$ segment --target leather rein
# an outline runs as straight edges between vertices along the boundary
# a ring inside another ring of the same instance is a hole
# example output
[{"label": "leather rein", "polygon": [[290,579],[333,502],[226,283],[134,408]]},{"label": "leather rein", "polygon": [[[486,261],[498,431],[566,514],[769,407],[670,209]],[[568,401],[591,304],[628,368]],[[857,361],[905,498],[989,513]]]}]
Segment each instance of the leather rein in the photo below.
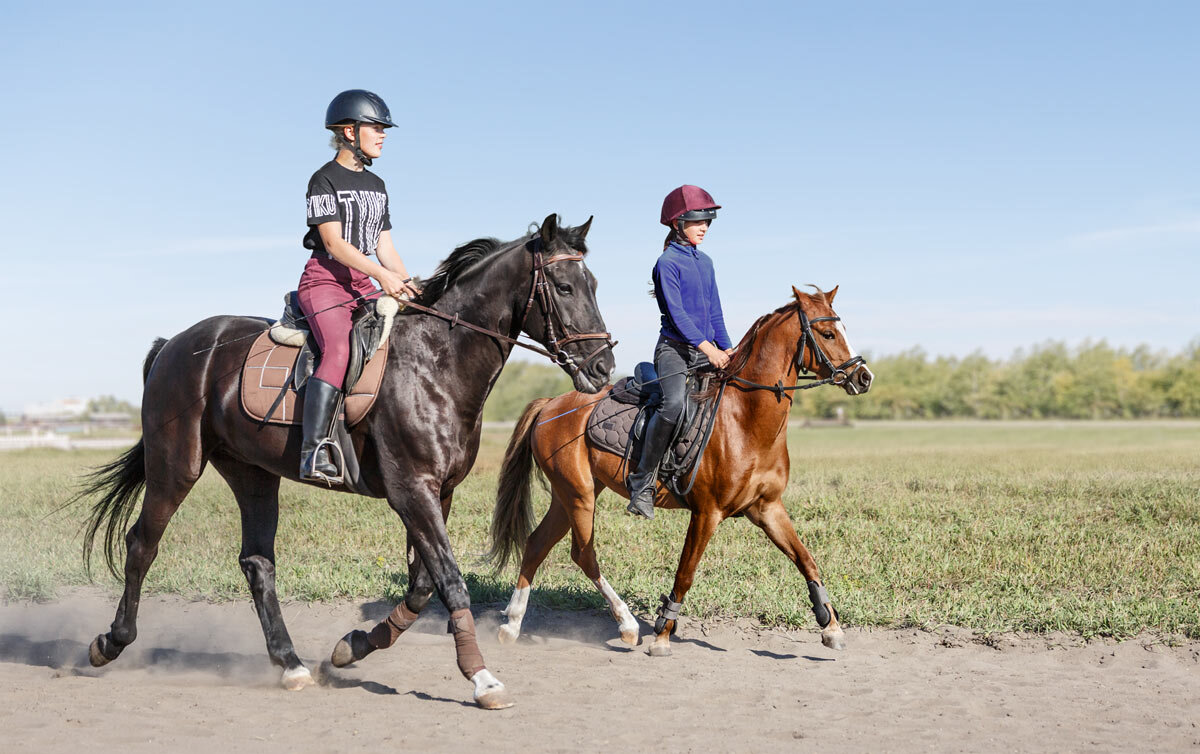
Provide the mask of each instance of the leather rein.
[{"label": "leather rein", "polygon": [[[801,327],[801,334],[798,340],[795,361],[799,379],[812,381],[788,386],[782,385],[782,378],[774,385],[767,385],[747,380],[736,375],[729,375],[727,379],[753,389],[771,390],[781,397],[789,391],[808,389],[828,384],[842,385],[867,363],[862,356],[854,356],[836,367],[822,349],[811,328],[812,323],[829,321],[833,322],[842,321],[838,316],[819,317],[810,320],[803,310],[798,310]],[[815,374],[808,375],[809,370],[804,364],[805,349],[811,349],[818,367],[826,368],[831,376],[820,380]]]},{"label": "leather rein", "polygon": [[[402,308],[410,308],[449,322],[451,328],[461,326],[504,342],[533,351],[549,358],[567,371],[573,377],[606,349],[616,345],[608,332],[597,332],[568,334],[549,290],[550,284],[545,275],[545,267],[560,261],[583,261],[584,255],[577,253],[563,253],[544,258],[540,242],[534,241],[530,252],[533,257],[532,282],[529,295],[519,322],[515,329],[519,335],[536,299],[545,320],[546,332],[545,348],[521,341],[516,338],[462,320],[458,313],[451,315],[412,301],[401,301]],[[564,349],[568,344],[586,340],[603,340],[601,344],[579,363]]]}]

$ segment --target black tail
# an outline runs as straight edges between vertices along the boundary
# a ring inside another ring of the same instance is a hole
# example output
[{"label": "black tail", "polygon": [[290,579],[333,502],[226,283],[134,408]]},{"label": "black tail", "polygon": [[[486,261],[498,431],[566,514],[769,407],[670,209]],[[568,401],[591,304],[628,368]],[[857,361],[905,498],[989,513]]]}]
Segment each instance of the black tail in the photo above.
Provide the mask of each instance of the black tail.
[{"label": "black tail", "polygon": [[498,484],[497,501],[491,526],[492,545],[485,558],[499,570],[503,570],[514,554],[523,549],[533,528],[530,489],[530,481],[533,468],[533,456],[531,442],[536,420],[545,404],[552,399],[542,398],[529,403],[517,423],[507,447]]},{"label": "black tail", "polygon": [[[97,468],[83,477],[81,486],[71,503],[100,494],[104,495],[92,506],[92,511],[85,525],[83,551],[85,567],[90,576],[91,570],[91,558],[97,533],[103,526],[105,560],[110,573],[119,578],[116,565],[118,544],[124,531],[128,529],[129,521],[146,482],[145,463],[145,442],[143,437],[135,445],[112,462]],[[166,343],[165,339],[157,338],[143,363],[143,377],[145,381],[156,358]]]}]

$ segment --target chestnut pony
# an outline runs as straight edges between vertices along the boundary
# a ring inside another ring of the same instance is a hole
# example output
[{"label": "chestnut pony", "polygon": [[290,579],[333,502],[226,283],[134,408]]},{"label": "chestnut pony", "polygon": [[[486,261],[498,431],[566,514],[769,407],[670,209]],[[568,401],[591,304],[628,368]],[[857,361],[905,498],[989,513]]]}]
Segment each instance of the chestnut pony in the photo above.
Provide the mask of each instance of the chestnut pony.
[{"label": "chestnut pony", "polygon": [[[793,390],[834,383],[851,395],[866,394],[874,376],[846,340],[845,329],[831,307],[837,290],[805,294],[793,287],[794,300],[757,320],[743,338],[726,371],[717,378],[726,383],[709,444],[700,461],[694,485],[683,501],[692,516],[670,597],[663,596],[650,655],[670,656],[669,640],[700,559],[719,522],[742,514],[764,530],[769,539],[796,565],[807,582],[811,601],[826,647],[844,648],[844,633],[820,579],[816,563],[798,537],[781,499],[789,477],[787,426]],[[499,632],[500,642],[509,643],[518,637],[535,573],[552,547],[570,531],[572,536],[571,557],[603,595],[626,643],[639,643],[639,627],[630,610],[601,574],[592,532],[596,497],[606,487],[627,498],[622,457],[592,445],[585,431],[596,397],[576,391],[530,403],[519,421],[507,449],[498,486],[498,501],[493,520],[491,556],[502,568],[512,555],[523,548],[519,577]],[[530,482],[533,461],[549,480],[552,499],[548,512],[532,533]],[[660,485],[655,503],[659,508],[681,507],[673,495]],[[797,385],[809,371],[820,380]]]}]

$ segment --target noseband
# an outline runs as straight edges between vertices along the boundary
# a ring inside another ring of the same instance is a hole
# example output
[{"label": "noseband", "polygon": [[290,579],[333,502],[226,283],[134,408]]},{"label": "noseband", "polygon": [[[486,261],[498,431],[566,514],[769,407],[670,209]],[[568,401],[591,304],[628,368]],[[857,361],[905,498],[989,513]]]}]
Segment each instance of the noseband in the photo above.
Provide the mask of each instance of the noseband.
[{"label": "noseband", "polygon": [[[865,359],[861,356],[856,356],[835,367],[821,347],[811,328],[811,323],[822,322],[837,322],[842,320],[837,316],[818,317],[810,320],[802,309],[797,309],[801,325],[801,333],[798,339],[794,363],[798,374],[798,379],[813,381],[789,386],[782,385],[782,379],[774,385],[766,385],[746,380],[733,374],[728,378],[750,388],[769,390],[782,397],[787,391],[808,389],[828,384],[843,385],[861,368],[865,366]],[[812,349],[813,359],[817,366],[826,368],[831,376],[820,380],[816,375],[808,375],[809,370],[803,362],[806,349]]]}]

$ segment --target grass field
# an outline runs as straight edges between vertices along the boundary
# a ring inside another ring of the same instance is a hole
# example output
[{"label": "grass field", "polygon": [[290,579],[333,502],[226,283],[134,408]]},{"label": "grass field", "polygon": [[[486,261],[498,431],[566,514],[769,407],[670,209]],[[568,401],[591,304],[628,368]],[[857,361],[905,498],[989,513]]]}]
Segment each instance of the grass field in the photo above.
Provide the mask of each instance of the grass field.
[{"label": "grass field", "polygon": [[[817,561],[844,622],[853,625],[930,627],[946,623],[986,632],[1024,630],[1124,637],[1145,631],[1200,639],[1200,423],[863,423],[852,429],[792,429],[792,474],[785,501],[799,532]],[[331,493],[284,482],[278,548],[279,591],[283,599],[400,598],[406,585],[403,526],[382,501]],[[9,599],[50,599],[60,587],[88,583],[81,563],[79,530],[84,506],[53,512],[69,497],[78,472],[111,458],[115,452],[35,450],[0,453],[0,585]],[[769,625],[814,627],[803,579],[757,528],[742,518],[724,522],[708,548],[685,606],[686,616],[752,616]],[[250,599],[237,563],[239,518],[229,490],[210,469],[170,523],[146,589],[209,599]],[[686,512],[664,511],[652,522],[631,519],[616,496],[606,491],[597,507],[597,541],[604,574],[635,611],[651,612],[671,584],[687,523]],[[506,600],[515,576],[495,574],[481,564],[505,430],[488,430],[475,471],[459,489],[450,519],[450,536],[476,603]],[[533,603],[558,608],[598,608],[604,604],[570,558],[565,540],[542,567]],[[97,553],[96,581],[117,592]]]}]

